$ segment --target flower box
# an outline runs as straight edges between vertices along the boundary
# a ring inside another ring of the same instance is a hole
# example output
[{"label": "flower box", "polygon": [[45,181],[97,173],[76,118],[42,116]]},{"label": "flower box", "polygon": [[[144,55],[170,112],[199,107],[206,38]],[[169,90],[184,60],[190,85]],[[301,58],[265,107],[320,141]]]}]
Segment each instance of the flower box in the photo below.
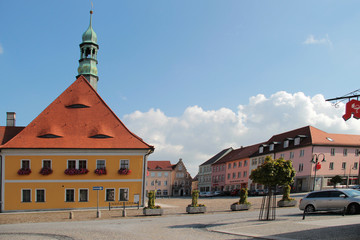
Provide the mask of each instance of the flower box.
[{"label": "flower box", "polygon": [[83,168],[81,169],[76,169],[70,168],[72,169],[67,169],[63,172],[67,175],[76,175],[87,174],[89,172],[88,169]]},{"label": "flower box", "polygon": [[189,206],[187,207],[186,208],[186,212],[190,214],[205,213],[206,211],[206,206],[199,206],[197,207]]},{"label": "flower box", "polygon": [[17,174],[20,175],[29,175],[31,173],[31,169],[29,168],[22,168],[18,170]]},{"label": "flower box", "polygon": [[162,215],[163,213],[163,209],[159,208],[154,208],[152,209],[148,208],[144,208],[143,210],[143,214],[147,216],[155,216]]},{"label": "flower box", "polygon": [[247,210],[251,208],[251,204],[232,204],[230,208],[231,208],[232,211],[238,211]]},{"label": "flower box", "polygon": [[288,201],[288,200],[283,201],[285,200],[280,200],[280,202],[279,200],[277,204],[279,208],[280,207],[293,207],[297,205],[297,201],[296,200],[292,200]]},{"label": "flower box", "polygon": [[42,168],[39,173],[42,175],[48,175],[54,172],[53,171],[51,168]]},{"label": "flower box", "polygon": [[107,168],[97,168],[99,169],[95,169],[94,173],[98,175],[106,175],[107,174],[106,169]]},{"label": "flower box", "polygon": [[129,169],[122,168],[118,170],[118,174],[123,175],[127,175],[131,173],[131,170]]}]

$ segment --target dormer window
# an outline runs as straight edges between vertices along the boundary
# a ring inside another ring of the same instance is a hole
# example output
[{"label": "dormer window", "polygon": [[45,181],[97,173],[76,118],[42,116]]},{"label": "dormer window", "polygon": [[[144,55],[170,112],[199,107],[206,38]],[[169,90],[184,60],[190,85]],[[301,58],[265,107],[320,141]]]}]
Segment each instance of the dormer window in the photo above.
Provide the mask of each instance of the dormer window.
[{"label": "dormer window", "polygon": [[285,140],[283,146],[285,148],[287,148],[289,145],[289,140]]},{"label": "dormer window", "polygon": [[264,149],[263,145],[262,147],[261,145],[259,148],[259,153],[263,153]]},{"label": "dormer window", "polygon": [[38,136],[40,138],[60,138],[62,137],[54,134],[46,134]]},{"label": "dormer window", "polygon": [[272,144],[274,143],[270,144],[269,149],[270,151],[274,151],[274,144]]},{"label": "dormer window", "polygon": [[70,108],[88,108],[90,107],[83,104],[72,104],[65,107]]},{"label": "dormer window", "polygon": [[97,134],[89,137],[91,138],[95,138],[102,139],[107,138],[111,138],[113,137],[103,134]]},{"label": "dormer window", "polygon": [[296,137],[294,141],[294,145],[299,145],[300,143],[300,137]]}]

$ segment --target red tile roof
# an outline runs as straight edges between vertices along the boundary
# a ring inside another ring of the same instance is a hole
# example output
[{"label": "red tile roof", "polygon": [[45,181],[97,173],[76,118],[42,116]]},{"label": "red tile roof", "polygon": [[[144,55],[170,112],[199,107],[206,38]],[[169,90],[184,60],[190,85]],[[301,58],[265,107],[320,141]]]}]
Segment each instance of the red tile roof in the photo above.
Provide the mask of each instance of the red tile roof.
[{"label": "red tile roof", "polygon": [[170,161],[148,161],[148,170],[162,170],[162,171],[166,170],[171,171],[172,169],[172,165]]},{"label": "red tile roof", "polygon": [[228,162],[246,158],[249,158],[252,154],[256,152],[261,144],[256,144],[251,146],[243,147],[239,148],[232,151],[226,155],[221,159],[212,165],[227,163]]},{"label": "red tile roof", "polygon": [[0,148],[31,148],[36,149],[40,148],[93,149],[153,149],[153,146],[147,144],[140,138],[127,129],[126,127],[107,105],[84,77],[81,76],[71,85],[27,126],[22,131]]},{"label": "red tile roof", "polygon": [[6,143],[10,140],[25,128],[26,127],[14,127],[4,126],[0,126],[0,146]]}]

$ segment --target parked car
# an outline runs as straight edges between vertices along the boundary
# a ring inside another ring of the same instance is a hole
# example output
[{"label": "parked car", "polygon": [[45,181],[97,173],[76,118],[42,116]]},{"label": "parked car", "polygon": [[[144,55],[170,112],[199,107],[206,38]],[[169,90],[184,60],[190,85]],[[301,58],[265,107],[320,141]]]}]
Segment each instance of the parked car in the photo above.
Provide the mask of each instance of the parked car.
[{"label": "parked car", "polygon": [[238,196],[240,192],[240,190],[239,189],[235,189],[231,191],[230,196]]},{"label": "parked car", "polygon": [[248,196],[263,196],[267,194],[267,188],[266,190],[260,189],[255,189],[253,190],[249,190],[248,192]]},{"label": "parked car", "polygon": [[355,214],[360,212],[360,192],[356,190],[352,189],[332,189],[330,190],[316,191],[308,194],[302,199],[300,200],[299,209],[307,212],[324,211],[330,211],[343,210],[345,207],[348,214]]},{"label": "parked car", "polygon": [[216,191],[212,194],[215,196],[224,196],[225,195],[223,191]]},{"label": "parked car", "polygon": [[199,195],[199,197],[206,197],[206,193],[208,192],[200,192]]},{"label": "parked car", "polygon": [[355,186],[351,186],[351,190],[352,189],[360,190],[360,185],[353,185]]}]

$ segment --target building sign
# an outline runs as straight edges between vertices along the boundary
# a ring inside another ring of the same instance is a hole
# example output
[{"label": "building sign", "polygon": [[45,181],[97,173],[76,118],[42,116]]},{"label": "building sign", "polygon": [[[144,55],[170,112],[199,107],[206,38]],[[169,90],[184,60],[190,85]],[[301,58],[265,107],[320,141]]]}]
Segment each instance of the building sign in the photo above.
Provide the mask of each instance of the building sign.
[{"label": "building sign", "polygon": [[350,116],[352,116],[357,119],[360,119],[360,110],[359,112],[360,106],[360,101],[356,100],[353,99],[353,100],[348,101],[346,105],[345,114],[343,115],[343,119],[346,121],[352,117]]}]

